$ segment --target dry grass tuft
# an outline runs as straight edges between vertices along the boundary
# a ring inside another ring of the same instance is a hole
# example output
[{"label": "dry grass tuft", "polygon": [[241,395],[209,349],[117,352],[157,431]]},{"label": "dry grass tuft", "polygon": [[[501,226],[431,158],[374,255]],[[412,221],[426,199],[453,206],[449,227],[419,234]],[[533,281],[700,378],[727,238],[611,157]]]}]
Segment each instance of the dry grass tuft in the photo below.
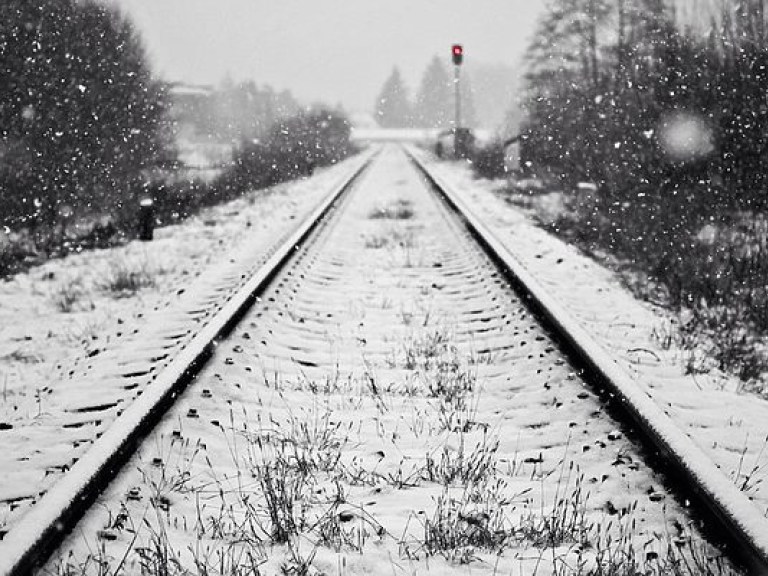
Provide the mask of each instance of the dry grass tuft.
[{"label": "dry grass tuft", "polygon": [[374,219],[404,220],[413,218],[415,214],[412,204],[409,200],[401,199],[397,199],[390,203],[376,208],[369,214],[369,218]]},{"label": "dry grass tuft", "polygon": [[151,266],[147,260],[139,260],[135,261],[123,260],[111,264],[104,277],[99,281],[99,285],[102,290],[111,294],[116,298],[132,296],[143,289],[155,286],[158,272]]},{"label": "dry grass tuft", "polygon": [[51,299],[55,307],[60,311],[64,313],[70,313],[76,310],[84,298],[86,293],[82,278],[78,277],[68,278],[63,280],[55,286],[51,293]]}]

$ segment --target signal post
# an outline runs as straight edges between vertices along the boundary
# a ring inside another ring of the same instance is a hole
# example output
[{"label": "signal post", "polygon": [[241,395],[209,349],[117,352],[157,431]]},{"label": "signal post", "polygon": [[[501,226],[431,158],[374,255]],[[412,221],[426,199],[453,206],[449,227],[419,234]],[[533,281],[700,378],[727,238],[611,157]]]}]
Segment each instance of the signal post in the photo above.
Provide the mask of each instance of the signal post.
[{"label": "signal post", "polygon": [[460,81],[461,79],[460,72],[464,54],[463,45],[459,44],[453,44],[451,50],[454,67],[455,112],[455,121],[453,130],[454,134],[454,154],[456,158],[463,158],[467,155],[468,131],[462,128],[461,113],[461,96]]}]

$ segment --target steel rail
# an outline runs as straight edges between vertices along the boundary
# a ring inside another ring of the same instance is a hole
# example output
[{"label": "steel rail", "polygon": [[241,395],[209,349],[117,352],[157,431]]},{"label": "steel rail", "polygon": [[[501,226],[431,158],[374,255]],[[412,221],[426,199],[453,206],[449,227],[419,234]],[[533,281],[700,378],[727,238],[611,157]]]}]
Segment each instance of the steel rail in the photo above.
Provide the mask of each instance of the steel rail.
[{"label": "steel rail", "polygon": [[673,421],[594,338],[536,279],[470,208],[457,191],[410,149],[405,150],[437,192],[465,223],[471,233],[506,274],[508,278],[531,303],[579,363],[595,377],[613,394],[619,405],[631,418],[641,434],[676,472],[675,481],[690,487],[706,510],[727,534],[730,540],[738,549],[739,559],[753,574],[768,574],[768,521],[742,491],[717,467],[709,456],[686,434]]},{"label": "steel rail", "polygon": [[44,563],[56,547],[134,452],[139,443],[152,429],[210,357],[217,342],[229,333],[291,257],[307,239],[371,162],[377,152],[369,152],[360,157],[349,171],[331,190],[326,198],[297,229],[189,342],[137,399],[132,402],[83,456],[0,541],[0,576],[20,576],[29,574]]}]

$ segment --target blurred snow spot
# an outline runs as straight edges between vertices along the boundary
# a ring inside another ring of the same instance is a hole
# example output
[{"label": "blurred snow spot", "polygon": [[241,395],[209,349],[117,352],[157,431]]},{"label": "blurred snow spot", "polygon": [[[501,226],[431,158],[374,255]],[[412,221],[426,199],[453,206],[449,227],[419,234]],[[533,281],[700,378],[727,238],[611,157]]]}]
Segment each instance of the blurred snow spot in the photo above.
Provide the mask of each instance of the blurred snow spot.
[{"label": "blurred snow spot", "polygon": [[534,178],[523,178],[518,180],[513,184],[516,189],[523,190],[533,190],[540,191],[544,190],[544,184],[541,180]]},{"label": "blurred snow spot", "polygon": [[697,160],[709,154],[714,150],[712,129],[704,118],[698,115],[687,112],[677,112],[663,118],[659,130],[659,142],[665,153],[673,160],[683,162]]},{"label": "blurred snow spot", "polygon": [[697,234],[696,237],[699,242],[703,244],[709,245],[713,245],[717,241],[718,235],[718,228],[711,224],[707,224],[702,227]]}]

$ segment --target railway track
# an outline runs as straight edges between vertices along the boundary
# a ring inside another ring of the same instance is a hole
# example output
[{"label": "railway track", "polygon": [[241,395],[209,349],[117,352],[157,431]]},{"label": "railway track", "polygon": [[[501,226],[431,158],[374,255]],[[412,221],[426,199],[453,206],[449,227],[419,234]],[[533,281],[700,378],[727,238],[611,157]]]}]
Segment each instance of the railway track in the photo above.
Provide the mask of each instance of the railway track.
[{"label": "railway track", "polygon": [[[565,569],[608,561],[673,562],[675,553],[705,564],[717,552],[701,537],[699,521],[672,488],[683,484],[695,491],[710,517],[708,532],[726,531],[727,543],[750,570],[766,569],[766,524],[749,503],[647,398],[638,393],[607,356],[504,250],[441,181],[398,148],[389,147],[366,169],[356,173],[263,265],[76,464],[0,542],[0,574],[21,574],[36,570],[66,535],[63,544],[44,568],[47,573],[80,573],[96,567],[160,573],[175,561],[194,568],[250,566],[253,573],[299,573],[312,562],[321,570],[352,574],[380,564],[398,570],[427,558],[438,574],[477,560],[502,573],[568,573]],[[674,483],[647,462],[659,463],[653,449],[683,478]]]},{"label": "railway track", "polygon": [[[249,215],[243,219],[243,240],[216,261],[196,270],[194,264],[186,279],[170,286],[167,299],[145,309],[135,319],[122,314],[111,330],[96,340],[89,337],[87,351],[64,365],[40,374],[37,406],[21,406],[16,418],[2,418],[0,430],[0,539],[72,466],[135,398],[142,392],[257,270],[263,268],[275,251],[285,243],[303,219],[357,169],[366,158],[355,158],[325,171],[308,181],[291,185],[291,195],[305,204],[292,211],[288,207],[298,200],[280,201],[280,189],[272,191],[273,197],[262,204],[283,206],[283,211],[270,215],[274,222],[255,222],[252,227],[249,218],[260,218],[259,211],[251,209]],[[14,395],[11,391],[7,401],[10,406]]]}]

